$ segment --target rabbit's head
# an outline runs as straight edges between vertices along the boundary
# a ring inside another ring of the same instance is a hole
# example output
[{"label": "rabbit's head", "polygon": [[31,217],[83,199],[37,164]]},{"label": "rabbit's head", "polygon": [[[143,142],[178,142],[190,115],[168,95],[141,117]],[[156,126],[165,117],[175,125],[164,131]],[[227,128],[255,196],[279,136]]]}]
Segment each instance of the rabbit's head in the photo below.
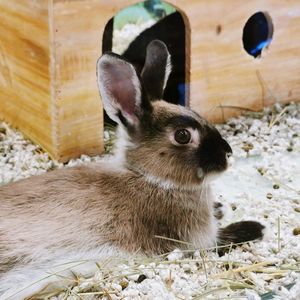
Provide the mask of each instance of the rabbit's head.
[{"label": "rabbit's head", "polygon": [[199,185],[207,175],[223,171],[227,168],[228,158],[232,152],[231,148],[221,136],[217,129],[202,118],[195,112],[187,108],[162,101],[163,92],[170,72],[170,57],[166,45],[160,41],[156,40],[148,44],[144,68],[139,76],[133,65],[116,54],[104,54],[98,61],[97,66],[98,84],[106,113],[123,128],[127,141],[126,146],[122,149],[124,156],[124,163],[127,168],[146,177],[149,181],[170,186],[185,187]]}]

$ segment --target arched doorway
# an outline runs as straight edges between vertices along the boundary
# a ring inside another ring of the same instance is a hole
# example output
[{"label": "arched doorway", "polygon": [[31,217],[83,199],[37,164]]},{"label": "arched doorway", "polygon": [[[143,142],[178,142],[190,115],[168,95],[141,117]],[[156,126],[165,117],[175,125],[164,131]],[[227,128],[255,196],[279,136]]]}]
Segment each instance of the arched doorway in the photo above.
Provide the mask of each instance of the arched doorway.
[{"label": "arched doorway", "polygon": [[168,80],[163,98],[168,102],[183,105],[188,105],[189,101],[188,85],[189,79],[189,42],[187,33],[189,30],[189,24],[187,24],[187,20],[181,12],[173,6],[162,1],[158,0],[148,0],[136,4],[119,11],[106,25],[103,35],[102,52],[112,51],[121,55],[134,64],[139,72],[144,64],[147,45],[154,39],[162,40],[166,44],[171,55],[172,67],[172,71]]}]

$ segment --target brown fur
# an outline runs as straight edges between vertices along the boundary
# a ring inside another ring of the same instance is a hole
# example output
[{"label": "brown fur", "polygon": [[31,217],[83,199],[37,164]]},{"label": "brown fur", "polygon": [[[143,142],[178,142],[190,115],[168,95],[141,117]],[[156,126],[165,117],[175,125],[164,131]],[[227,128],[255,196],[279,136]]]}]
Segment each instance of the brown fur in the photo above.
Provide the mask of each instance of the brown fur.
[{"label": "brown fur", "polygon": [[108,241],[131,252],[140,249],[147,253],[160,253],[171,250],[175,247],[174,243],[154,237],[158,235],[185,241],[189,241],[189,233],[192,228],[205,225],[209,220],[209,213],[210,207],[200,201],[201,190],[192,191],[178,190],[164,190],[145,181],[142,175],[131,172],[114,172],[100,165],[83,166],[53,171],[47,174],[0,187],[1,202],[0,207],[1,229],[4,233],[0,237],[0,245],[5,243],[6,247],[0,254],[1,263],[6,256],[13,252],[17,251],[20,256],[30,256],[31,249],[39,243],[45,249],[69,247],[76,249],[78,241],[82,235],[89,236],[89,242],[94,246],[104,241]]}]

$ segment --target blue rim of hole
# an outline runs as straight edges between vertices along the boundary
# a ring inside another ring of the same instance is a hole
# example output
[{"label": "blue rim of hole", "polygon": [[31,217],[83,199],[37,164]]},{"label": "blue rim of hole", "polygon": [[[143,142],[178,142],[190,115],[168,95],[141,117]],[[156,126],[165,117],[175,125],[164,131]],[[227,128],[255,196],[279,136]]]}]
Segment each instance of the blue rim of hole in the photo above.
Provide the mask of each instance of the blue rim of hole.
[{"label": "blue rim of hole", "polygon": [[252,15],[247,21],[243,29],[243,44],[244,48],[247,53],[255,58],[260,57],[262,52],[264,48],[267,48],[270,44],[272,40],[273,36],[274,28],[272,20],[270,16],[267,12],[263,12],[259,11]]}]

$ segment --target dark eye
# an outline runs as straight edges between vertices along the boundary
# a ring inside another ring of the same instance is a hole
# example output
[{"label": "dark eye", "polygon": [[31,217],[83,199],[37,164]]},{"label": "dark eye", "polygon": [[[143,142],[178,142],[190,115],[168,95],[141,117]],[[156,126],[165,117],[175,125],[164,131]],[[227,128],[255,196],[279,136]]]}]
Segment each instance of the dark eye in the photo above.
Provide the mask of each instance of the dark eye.
[{"label": "dark eye", "polygon": [[180,129],[176,131],[174,137],[175,141],[180,144],[188,144],[191,140],[191,133],[186,129]]}]

